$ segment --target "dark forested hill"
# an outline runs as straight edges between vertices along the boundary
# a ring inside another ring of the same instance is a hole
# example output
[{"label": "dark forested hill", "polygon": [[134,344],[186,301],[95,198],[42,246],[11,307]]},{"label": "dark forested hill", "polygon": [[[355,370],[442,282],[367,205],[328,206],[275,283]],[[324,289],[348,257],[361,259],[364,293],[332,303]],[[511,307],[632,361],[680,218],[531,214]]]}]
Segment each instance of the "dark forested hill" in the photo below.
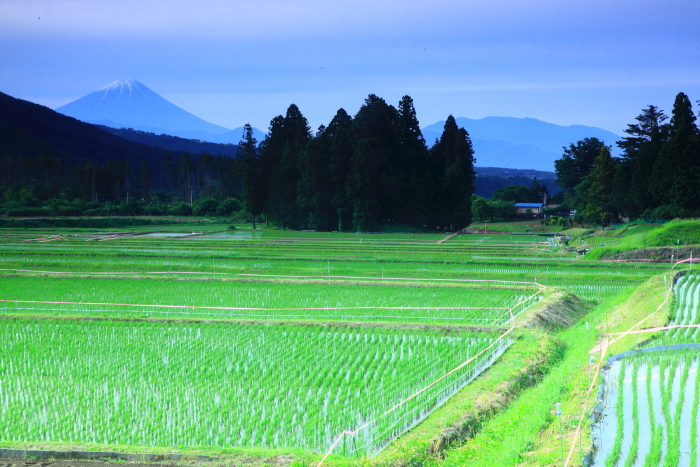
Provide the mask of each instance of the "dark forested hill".
[{"label": "dark forested hill", "polygon": [[235,157],[238,151],[238,146],[233,144],[220,144],[203,141],[182,138],[165,134],[158,135],[154,133],[131,129],[132,128],[122,128],[118,129],[101,125],[95,125],[103,130],[128,140],[173,151],[189,152],[193,154],[208,153],[214,155],[223,155],[231,157]]},{"label": "dark forested hill", "polygon": [[[20,155],[26,157],[39,157],[52,156],[60,158],[62,165],[69,166],[84,159],[99,163],[104,163],[109,160],[119,160],[135,166],[146,160],[153,164],[160,164],[170,152],[162,149],[139,144],[109,133],[95,126],[58,113],[46,107],[0,93],[0,119],[3,123],[2,130],[2,150],[5,156],[16,158]],[[22,147],[20,151],[14,149]]]},{"label": "dark forested hill", "polygon": [[0,188],[31,189],[40,199],[63,196],[69,198],[78,197],[84,199],[119,201],[131,194],[138,196],[156,190],[164,190],[185,199],[192,199],[200,194],[211,195],[219,180],[231,177],[234,171],[232,157],[208,155],[194,156],[128,140],[92,125],[58,113],[46,107],[0,93]]}]

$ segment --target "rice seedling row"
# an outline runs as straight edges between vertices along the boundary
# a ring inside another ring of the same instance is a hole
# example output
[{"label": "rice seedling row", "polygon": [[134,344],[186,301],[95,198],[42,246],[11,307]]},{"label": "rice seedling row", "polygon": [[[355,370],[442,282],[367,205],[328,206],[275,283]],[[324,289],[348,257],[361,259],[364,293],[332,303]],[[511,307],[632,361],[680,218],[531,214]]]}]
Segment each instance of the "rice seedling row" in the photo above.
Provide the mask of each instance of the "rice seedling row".
[{"label": "rice seedling row", "polygon": [[699,368],[700,358],[695,351],[676,351],[661,353],[648,353],[616,361],[609,370],[606,396],[603,402],[603,418],[593,427],[594,443],[596,451],[593,465],[610,467],[619,466],[631,467],[697,466],[700,461],[697,444],[700,379]]},{"label": "rice seedling row", "polygon": [[[674,305],[672,315],[668,325],[691,325],[700,324],[700,275],[689,273],[677,279],[674,285]],[[659,345],[665,345],[691,343],[696,343],[700,342],[700,327],[691,327],[689,328],[681,328],[671,329],[663,333],[659,341]]]},{"label": "rice seedling row", "polygon": [[[493,347],[495,335],[481,333],[421,331],[370,328],[172,323],[27,320],[0,320],[4,344],[0,349],[0,434],[7,441],[93,443],[107,445],[192,447],[196,446],[325,449],[339,432],[369,423],[361,433],[339,448],[340,453],[357,456],[372,454],[424,417],[491,364],[510,343],[506,338]],[[401,404],[406,397],[481,352],[480,356],[423,394]]]},{"label": "rice seedling row", "polygon": [[235,319],[366,321],[501,326],[540,298],[537,287],[463,286],[361,285],[347,285],[339,283],[294,283],[222,281],[176,281],[168,280],[43,277],[39,281],[29,276],[9,276],[0,281],[0,312],[7,314],[41,314],[82,316],[200,318]]},{"label": "rice seedling row", "polygon": [[[323,248],[310,248],[292,252],[266,251],[261,248],[228,248],[220,242],[209,242],[203,249],[200,245],[164,244],[151,242],[138,245],[116,244],[106,247],[96,244],[64,245],[10,244],[0,245],[0,250],[15,253],[3,255],[3,264],[9,267],[30,264],[45,264],[49,267],[53,261],[58,268],[73,261],[77,265],[83,264],[103,268],[113,268],[121,264],[127,265],[136,270],[151,270],[158,267],[179,266],[191,269],[219,269],[223,271],[232,271],[271,269],[281,271],[291,271],[296,270],[325,275],[328,271],[338,274],[361,270],[381,274],[381,270],[394,271],[413,271],[417,274],[428,275],[514,275],[521,276],[576,275],[619,275],[621,279],[636,275],[640,278],[657,273],[663,266],[652,264],[636,264],[608,263],[603,267],[598,263],[561,261],[543,257],[541,264],[529,262],[523,265],[524,258],[511,257],[495,258],[486,257],[479,261],[473,261],[473,256],[464,252],[447,250],[441,245],[434,245],[425,253],[411,248],[411,255],[406,255],[404,250],[378,255],[373,248],[363,248],[359,253],[348,256],[338,255],[334,252]],[[503,254],[504,248],[499,248],[499,255]]]}]

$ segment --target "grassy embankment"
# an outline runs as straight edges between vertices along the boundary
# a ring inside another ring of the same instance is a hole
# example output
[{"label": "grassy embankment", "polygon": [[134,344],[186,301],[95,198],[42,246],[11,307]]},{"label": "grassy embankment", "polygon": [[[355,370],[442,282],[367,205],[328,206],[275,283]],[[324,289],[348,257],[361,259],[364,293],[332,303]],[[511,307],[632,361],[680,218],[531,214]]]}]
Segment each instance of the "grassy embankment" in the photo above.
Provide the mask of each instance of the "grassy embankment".
[{"label": "grassy embankment", "polygon": [[[582,413],[583,415],[583,438],[577,442],[571,465],[578,465],[591,446],[588,415],[595,402],[587,395],[594,369],[589,363],[589,351],[600,339],[601,333],[625,331],[641,320],[654,313],[643,327],[649,327],[665,323],[669,312],[670,302],[656,312],[659,305],[664,302],[668,288],[661,275],[650,279],[637,289],[601,303],[575,325],[557,334],[566,349],[563,358],[538,385],[525,391],[513,404],[490,421],[481,432],[463,446],[448,453],[444,460],[437,461],[436,465],[453,466],[561,466],[574,440],[574,436]],[[604,357],[626,350],[649,336],[643,335],[631,335],[612,345]],[[556,415],[554,405],[561,402],[562,413],[561,422]],[[595,386],[593,397],[598,390]],[[596,362],[601,357],[597,353]]]},{"label": "grassy embankment", "polygon": [[604,259],[653,259],[670,260],[671,254],[677,259],[687,259],[692,251],[696,257],[700,256],[700,220],[682,220],[676,219],[666,224],[660,225],[633,224],[627,225],[619,229],[592,236],[587,239],[591,249],[586,255],[587,259],[593,260]]}]

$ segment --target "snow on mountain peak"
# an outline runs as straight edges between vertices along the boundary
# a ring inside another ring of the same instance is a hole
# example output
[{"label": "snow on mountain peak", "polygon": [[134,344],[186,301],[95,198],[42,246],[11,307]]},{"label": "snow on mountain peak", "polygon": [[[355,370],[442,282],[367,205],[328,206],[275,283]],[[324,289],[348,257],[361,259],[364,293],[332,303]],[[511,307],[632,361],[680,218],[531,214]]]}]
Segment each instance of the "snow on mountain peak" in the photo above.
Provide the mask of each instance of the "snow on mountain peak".
[{"label": "snow on mountain peak", "polygon": [[134,79],[130,80],[123,79],[115,81],[98,90],[101,91],[112,91],[116,90],[123,91],[126,87],[130,92],[132,89],[132,87],[137,87],[141,86],[141,83]]}]

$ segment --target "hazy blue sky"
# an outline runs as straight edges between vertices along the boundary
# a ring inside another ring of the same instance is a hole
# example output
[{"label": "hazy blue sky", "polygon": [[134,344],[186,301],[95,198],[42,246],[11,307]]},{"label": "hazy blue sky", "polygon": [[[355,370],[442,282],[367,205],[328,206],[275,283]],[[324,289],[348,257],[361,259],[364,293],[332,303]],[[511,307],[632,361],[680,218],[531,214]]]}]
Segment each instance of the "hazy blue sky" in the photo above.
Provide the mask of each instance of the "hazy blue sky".
[{"label": "hazy blue sky", "polygon": [[314,128],[329,121],[340,106],[354,114],[370,92],[395,104],[405,93],[413,96],[422,127],[450,115],[474,118],[489,116],[531,117],[563,125],[580,124],[602,127],[620,134],[645,105],[656,104],[669,113],[676,93],[684,90],[694,102],[700,98],[700,0],[485,0],[435,1],[389,0],[200,1],[88,0],[1,0],[0,5],[0,91],[55,108],[119,79],[136,79],[179,106],[210,122],[234,129],[246,122],[265,130],[273,116],[284,113],[290,103],[296,103]]}]

